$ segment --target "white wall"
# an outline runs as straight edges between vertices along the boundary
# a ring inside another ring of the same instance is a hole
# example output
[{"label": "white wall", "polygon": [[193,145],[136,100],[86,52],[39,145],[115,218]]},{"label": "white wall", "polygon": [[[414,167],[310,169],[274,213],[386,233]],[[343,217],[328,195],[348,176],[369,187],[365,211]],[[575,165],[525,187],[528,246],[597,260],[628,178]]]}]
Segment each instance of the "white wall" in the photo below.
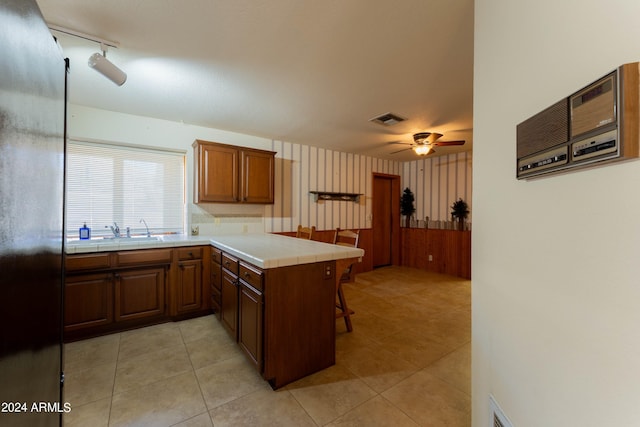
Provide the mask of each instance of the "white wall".
[{"label": "white wall", "polygon": [[[214,129],[96,109],[77,105],[69,105],[69,138],[132,144],[182,150],[186,153],[187,205],[187,230],[192,225],[199,225],[201,235],[234,232],[261,232],[295,231],[298,224],[313,225],[322,230],[340,228],[371,228],[372,172],[401,175],[402,163],[353,154],[306,146],[290,142],[278,141]],[[193,153],[192,144],[195,139],[199,139],[247,147],[276,151],[275,192],[275,205],[193,204]],[[309,192],[314,190],[363,194],[359,203],[339,201],[321,201],[317,204]]]},{"label": "white wall", "polygon": [[488,426],[490,392],[516,427],[567,426],[640,425],[640,272],[638,259],[640,255],[640,161],[621,164],[532,181],[515,180],[516,132],[517,124],[624,63],[640,60],[640,2],[634,0],[595,1],[513,0],[475,0],[474,123],[474,219],[472,256],[473,350],[473,426]]}]

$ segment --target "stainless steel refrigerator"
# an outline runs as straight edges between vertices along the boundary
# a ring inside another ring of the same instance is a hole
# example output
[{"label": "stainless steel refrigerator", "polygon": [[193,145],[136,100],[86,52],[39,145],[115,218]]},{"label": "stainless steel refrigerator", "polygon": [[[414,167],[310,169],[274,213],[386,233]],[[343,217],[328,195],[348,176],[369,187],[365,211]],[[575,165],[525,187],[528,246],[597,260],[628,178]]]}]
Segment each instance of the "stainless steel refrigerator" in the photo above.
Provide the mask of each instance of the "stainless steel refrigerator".
[{"label": "stainless steel refrigerator", "polygon": [[44,21],[35,0],[0,0],[0,426],[60,426],[62,413],[70,408],[62,401],[61,373],[62,361],[62,294],[64,178],[65,88],[66,67],[64,59]]}]

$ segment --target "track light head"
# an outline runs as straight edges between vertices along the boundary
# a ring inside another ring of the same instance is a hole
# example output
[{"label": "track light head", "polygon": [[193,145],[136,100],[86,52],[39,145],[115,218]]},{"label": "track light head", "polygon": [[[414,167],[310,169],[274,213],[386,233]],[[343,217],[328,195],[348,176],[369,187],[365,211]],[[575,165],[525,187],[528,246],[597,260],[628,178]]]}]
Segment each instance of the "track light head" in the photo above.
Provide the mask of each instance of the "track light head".
[{"label": "track light head", "polygon": [[102,54],[98,53],[95,53],[89,58],[88,63],[89,66],[102,74],[116,84],[116,85],[121,86],[125,83],[127,77],[126,73],[121,70],[106,58],[106,52],[104,49]]}]

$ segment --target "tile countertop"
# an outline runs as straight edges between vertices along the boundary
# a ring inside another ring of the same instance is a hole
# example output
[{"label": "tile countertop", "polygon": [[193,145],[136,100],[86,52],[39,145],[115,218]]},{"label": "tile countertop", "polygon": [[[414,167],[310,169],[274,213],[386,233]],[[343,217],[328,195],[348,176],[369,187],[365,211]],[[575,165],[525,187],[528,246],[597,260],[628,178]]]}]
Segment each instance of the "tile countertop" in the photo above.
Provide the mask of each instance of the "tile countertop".
[{"label": "tile countertop", "polygon": [[265,269],[348,258],[360,258],[365,254],[363,249],[341,246],[320,242],[274,234],[247,234],[216,236],[210,239],[211,244],[226,252],[252,264]]},{"label": "tile countertop", "polygon": [[357,248],[352,248],[269,233],[223,235],[217,236],[193,236],[179,235],[157,236],[157,240],[147,240],[143,238],[120,239],[116,240],[106,239],[94,239],[86,241],[72,240],[67,241],[65,250],[67,254],[72,254],[123,250],[206,245],[213,245],[226,252],[258,267],[267,269],[292,265],[311,263],[347,258],[361,258],[364,254],[364,250]]},{"label": "tile countertop", "polygon": [[190,236],[177,234],[171,235],[153,236],[158,240],[150,240],[143,237],[112,239],[71,240],[67,240],[65,250],[66,254],[72,254],[113,251],[139,249],[144,249],[174,247],[186,246],[211,245],[210,236]]}]

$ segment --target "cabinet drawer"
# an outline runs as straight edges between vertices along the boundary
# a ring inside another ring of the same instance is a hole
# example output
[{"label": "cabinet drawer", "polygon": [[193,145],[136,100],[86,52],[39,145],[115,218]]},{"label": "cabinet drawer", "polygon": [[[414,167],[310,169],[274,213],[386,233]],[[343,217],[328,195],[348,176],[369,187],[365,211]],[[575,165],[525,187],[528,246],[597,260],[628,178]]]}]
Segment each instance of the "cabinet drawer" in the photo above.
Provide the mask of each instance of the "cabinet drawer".
[{"label": "cabinet drawer", "polygon": [[226,269],[230,271],[232,273],[236,275],[238,274],[238,259],[232,256],[225,253],[223,253],[222,256],[222,266]]},{"label": "cabinet drawer", "polygon": [[122,251],[116,253],[116,262],[118,267],[134,265],[171,263],[171,249],[147,249],[143,250]]},{"label": "cabinet drawer", "polygon": [[220,264],[216,262],[212,262],[211,264],[210,275],[210,282],[212,286],[219,290],[221,289],[222,271],[221,266]]},{"label": "cabinet drawer", "polygon": [[222,262],[222,251],[214,247],[212,247],[211,252],[211,259],[219,264],[223,263]]},{"label": "cabinet drawer", "polygon": [[218,310],[221,304],[221,292],[219,289],[212,287],[211,288],[211,296],[212,300],[218,308]]},{"label": "cabinet drawer", "polygon": [[181,260],[202,259],[202,247],[185,247],[176,249],[178,255],[178,259]]},{"label": "cabinet drawer", "polygon": [[109,253],[96,253],[94,254],[72,255],[66,257],[65,264],[65,269],[67,272],[87,270],[110,268],[110,260]]},{"label": "cabinet drawer", "polygon": [[263,271],[257,268],[244,263],[245,262],[240,262],[239,269],[239,278],[259,291],[263,291]]}]

